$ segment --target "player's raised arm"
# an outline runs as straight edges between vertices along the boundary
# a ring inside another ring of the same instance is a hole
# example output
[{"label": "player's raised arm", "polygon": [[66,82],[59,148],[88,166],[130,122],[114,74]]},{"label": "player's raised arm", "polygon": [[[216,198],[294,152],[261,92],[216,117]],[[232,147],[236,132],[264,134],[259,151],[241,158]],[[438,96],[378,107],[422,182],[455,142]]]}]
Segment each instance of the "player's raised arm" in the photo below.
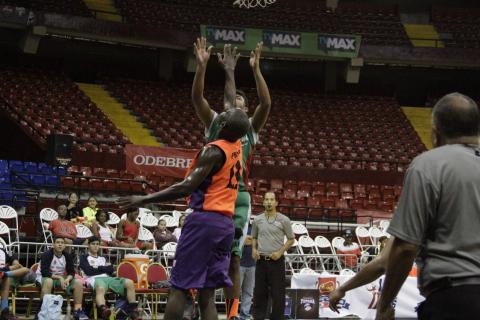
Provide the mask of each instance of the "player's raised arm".
[{"label": "player's raised arm", "polygon": [[230,44],[226,44],[224,47],[224,51],[223,55],[220,53],[217,54],[219,63],[225,71],[225,77],[224,100],[224,109],[227,110],[235,107],[236,89],[234,74],[236,64],[240,55],[239,52],[237,55],[237,48],[232,48]]},{"label": "player's raised arm", "polygon": [[259,42],[256,46],[255,50],[251,52],[249,62],[253,72],[256,84],[257,92],[259,99],[259,104],[256,109],[252,118],[252,126],[255,132],[259,132],[263,127],[267,120],[271,107],[271,99],[268,87],[262,74],[260,68],[260,60],[263,42]]},{"label": "player's raised arm", "polygon": [[213,117],[214,113],[204,96],[204,82],[207,64],[211,54],[212,46],[206,47],[206,39],[202,37],[203,38],[197,38],[196,43],[194,43],[194,51],[197,63],[196,70],[192,87],[192,102],[198,117],[208,129]]}]

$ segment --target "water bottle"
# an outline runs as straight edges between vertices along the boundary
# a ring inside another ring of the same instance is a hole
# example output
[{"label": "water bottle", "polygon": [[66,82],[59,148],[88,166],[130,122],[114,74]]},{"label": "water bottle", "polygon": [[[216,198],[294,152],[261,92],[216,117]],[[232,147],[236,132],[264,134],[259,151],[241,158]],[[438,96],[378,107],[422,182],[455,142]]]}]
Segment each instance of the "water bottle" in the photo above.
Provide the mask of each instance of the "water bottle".
[{"label": "water bottle", "polygon": [[69,303],[67,303],[66,313],[66,317],[65,315],[64,320],[71,320],[72,318],[71,314],[72,312],[71,304]]}]

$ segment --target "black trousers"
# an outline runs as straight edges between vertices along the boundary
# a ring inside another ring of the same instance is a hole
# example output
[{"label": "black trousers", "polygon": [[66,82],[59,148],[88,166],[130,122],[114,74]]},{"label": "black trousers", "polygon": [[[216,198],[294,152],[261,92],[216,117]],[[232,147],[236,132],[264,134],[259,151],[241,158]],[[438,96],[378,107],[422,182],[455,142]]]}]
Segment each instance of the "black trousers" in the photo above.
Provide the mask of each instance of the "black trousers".
[{"label": "black trousers", "polygon": [[258,260],[256,264],[255,277],[255,283],[253,301],[253,318],[256,320],[264,320],[267,316],[267,309],[269,296],[272,298],[272,311],[269,320],[280,320],[284,319],[285,299],[285,265],[284,258],[282,257],[278,260]]},{"label": "black trousers", "polygon": [[447,320],[480,319],[480,285],[465,285],[463,286],[451,287],[431,293],[424,302],[422,302],[418,309],[418,319],[423,320]]}]

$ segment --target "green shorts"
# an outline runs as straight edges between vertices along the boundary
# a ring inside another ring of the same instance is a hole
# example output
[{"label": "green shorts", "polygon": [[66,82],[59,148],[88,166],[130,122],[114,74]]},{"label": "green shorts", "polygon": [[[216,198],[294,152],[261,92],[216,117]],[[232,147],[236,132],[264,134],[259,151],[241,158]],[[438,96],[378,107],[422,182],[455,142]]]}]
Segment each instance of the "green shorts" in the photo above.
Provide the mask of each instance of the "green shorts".
[{"label": "green shorts", "polygon": [[125,294],[125,278],[111,277],[97,277],[99,278],[95,278],[94,286],[94,290],[100,287],[104,288],[106,292],[109,289],[113,291],[115,293],[124,296]]},{"label": "green shorts", "polygon": [[243,234],[242,238],[238,239],[234,239],[232,246],[232,254],[241,257],[243,249],[243,244],[248,227],[248,221],[251,211],[250,200],[250,196],[249,192],[245,191],[239,191],[237,197],[235,205],[235,210],[233,218],[234,225],[235,229],[243,229]]},{"label": "green shorts", "polygon": [[[75,285],[75,279],[72,279],[69,284],[65,290],[65,291],[68,295],[72,294],[73,288],[74,283]],[[61,285],[59,280],[57,279],[53,279],[53,288],[61,288]],[[52,278],[48,278],[42,277],[41,282],[41,286],[43,287],[44,282],[46,279],[50,279]],[[68,277],[64,276],[62,277],[65,279]]]}]

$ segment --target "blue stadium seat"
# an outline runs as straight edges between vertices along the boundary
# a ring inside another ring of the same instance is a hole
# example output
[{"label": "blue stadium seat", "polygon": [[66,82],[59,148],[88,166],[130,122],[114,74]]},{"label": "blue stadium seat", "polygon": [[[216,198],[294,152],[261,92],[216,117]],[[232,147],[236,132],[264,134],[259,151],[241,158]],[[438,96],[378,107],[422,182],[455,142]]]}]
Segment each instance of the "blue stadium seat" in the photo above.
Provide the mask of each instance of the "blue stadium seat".
[{"label": "blue stadium seat", "polygon": [[24,167],[24,163],[21,161],[12,160],[10,161],[10,165],[9,167],[11,171],[19,172],[23,172],[25,171]]},{"label": "blue stadium seat", "polygon": [[52,175],[54,176],[46,176],[46,185],[51,186],[59,186],[60,184],[60,179],[56,176]]},{"label": "blue stadium seat", "polygon": [[54,173],[54,169],[53,167],[48,165],[44,163],[38,163],[38,171],[39,173],[48,174],[52,174]]},{"label": "blue stadium seat", "polygon": [[37,165],[36,163],[32,162],[25,162],[24,165],[25,172],[32,173],[37,173],[38,170]]},{"label": "blue stadium seat", "polygon": [[67,175],[67,169],[64,167],[61,166],[57,167],[57,173],[59,176],[63,176]]},{"label": "blue stadium seat", "polygon": [[10,181],[14,184],[21,185],[27,185],[31,183],[30,176],[31,175],[25,174],[14,174],[12,177],[12,181]]},{"label": "blue stadium seat", "polygon": [[8,161],[6,160],[0,160],[0,172],[4,172],[8,171]]},{"label": "blue stadium seat", "polygon": [[42,186],[46,184],[46,180],[44,175],[31,175],[30,177],[30,181],[35,185],[37,185]]},{"label": "blue stadium seat", "polygon": [[8,188],[12,185],[10,185],[10,181],[9,176],[0,176],[0,188]]}]

